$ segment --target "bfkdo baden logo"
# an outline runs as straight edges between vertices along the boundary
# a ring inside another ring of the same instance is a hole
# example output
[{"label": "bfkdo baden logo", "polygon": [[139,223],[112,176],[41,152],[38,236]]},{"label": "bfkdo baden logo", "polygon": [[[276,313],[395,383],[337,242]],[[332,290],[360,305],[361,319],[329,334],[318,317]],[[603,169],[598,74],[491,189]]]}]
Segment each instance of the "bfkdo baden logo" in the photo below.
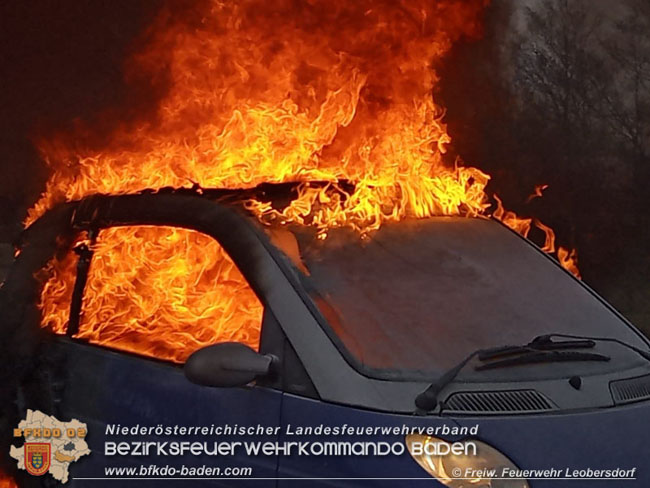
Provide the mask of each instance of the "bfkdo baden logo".
[{"label": "bfkdo baden logo", "polygon": [[27,410],[26,420],[22,420],[14,431],[14,438],[24,438],[24,443],[22,447],[12,445],[10,449],[10,456],[18,462],[18,468],[25,470],[32,476],[41,476],[48,473],[62,483],[67,483],[69,476],[68,469],[71,464],[91,452],[85,440],[87,432],[87,425],[74,419],[69,422],[64,422],[38,411]]}]

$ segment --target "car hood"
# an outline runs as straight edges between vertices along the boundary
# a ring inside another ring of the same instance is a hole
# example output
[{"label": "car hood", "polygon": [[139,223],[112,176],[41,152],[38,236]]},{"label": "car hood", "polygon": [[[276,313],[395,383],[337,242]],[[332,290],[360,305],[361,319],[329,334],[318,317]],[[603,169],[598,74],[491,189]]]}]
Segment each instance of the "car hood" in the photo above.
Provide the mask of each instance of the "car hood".
[{"label": "car hood", "polygon": [[[650,444],[647,440],[646,420],[650,415],[650,401],[625,406],[561,414],[544,414],[520,416],[470,417],[411,416],[381,413],[329,404],[285,394],[283,402],[283,422],[295,425],[344,425],[357,427],[382,426],[400,429],[397,434],[327,438],[325,440],[373,440],[402,443],[405,438],[402,428],[478,427],[478,432],[469,438],[487,443],[509,458],[521,469],[558,469],[562,470],[636,468],[636,486],[650,486],[650,471],[644,468],[650,455]],[[304,476],[328,478],[341,477],[333,486],[359,486],[348,477],[390,480],[390,484],[376,486],[413,486],[413,479],[426,480],[429,476],[407,452],[400,456],[377,458],[371,457],[305,457],[280,460],[280,474],[289,477]],[[565,486],[560,480],[530,480],[531,488]],[[451,442],[467,437],[441,434],[437,436]],[[592,482],[578,481],[570,486],[591,486]],[[280,440],[296,440],[295,436],[280,435]]]}]

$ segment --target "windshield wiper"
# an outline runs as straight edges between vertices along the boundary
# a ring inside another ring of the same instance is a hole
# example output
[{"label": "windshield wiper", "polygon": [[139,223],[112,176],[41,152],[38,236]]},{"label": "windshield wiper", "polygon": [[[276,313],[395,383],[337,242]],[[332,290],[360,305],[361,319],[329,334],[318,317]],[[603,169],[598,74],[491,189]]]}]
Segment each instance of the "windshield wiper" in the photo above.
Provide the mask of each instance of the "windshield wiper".
[{"label": "windshield wiper", "polygon": [[561,362],[584,361],[609,361],[611,357],[595,353],[556,351],[532,351],[515,357],[500,360],[480,365],[475,367],[475,371],[480,371],[527,364]]},{"label": "windshield wiper", "polygon": [[530,352],[535,351],[548,351],[570,349],[594,348],[596,344],[593,340],[573,340],[557,342],[552,341],[548,336],[539,336],[528,344],[523,346],[504,346],[483,350],[478,356],[481,361]]},{"label": "windshield wiper", "polygon": [[552,337],[562,338],[603,342],[610,342],[618,344],[631,350],[638,354],[650,362],[650,351],[643,350],[624,341],[615,338],[591,336],[584,336],[567,334],[557,333],[550,333],[552,334],[543,335],[536,337],[533,341],[533,343],[537,341],[551,341]]},{"label": "windshield wiper", "polygon": [[[451,383],[463,368],[476,356],[485,360],[493,359],[499,357],[524,353],[522,361],[516,364],[525,364],[548,361],[526,361],[526,355],[533,354],[542,351],[551,351],[560,349],[581,348],[591,348],[594,341],[601,342],[611,342],[616,343],[631,350],[650,362],[650,352],[639,348],[619,339],[606,337],[581,336],[555,333],[535,337],[529,344],[521,346],[505,346],[494,348],[475,350],[456,365],[448,370],[436,381],[430,384],[426,390],[417,395],[415,401],[416,413],[425,414],[431,411],[439,405],[438,398],[439,394],[447,385]],[[553,342],[552,337],[571,339],[570,341]],[[604,359],[570,359],[579,361],[584,360],[604,361]],[[511,361],[519,357],[506,360]]]}]

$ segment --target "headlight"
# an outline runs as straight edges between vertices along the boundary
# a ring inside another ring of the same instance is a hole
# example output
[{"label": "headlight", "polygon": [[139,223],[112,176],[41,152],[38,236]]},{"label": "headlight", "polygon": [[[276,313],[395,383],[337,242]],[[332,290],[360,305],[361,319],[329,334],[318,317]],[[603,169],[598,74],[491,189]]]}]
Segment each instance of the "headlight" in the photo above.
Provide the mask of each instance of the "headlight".
[{"label": "headlight", "polygon": [[420,466],[432,476],[446,486],[453,488],[529,488],[527,481],[516,477],[519,469],[512,461],[499,451],[485,443],[475,440],[469,440],[457,442],[448,442],[434,437],[416,434],[408,434],[406,438],[406,445],[411,455]]}]

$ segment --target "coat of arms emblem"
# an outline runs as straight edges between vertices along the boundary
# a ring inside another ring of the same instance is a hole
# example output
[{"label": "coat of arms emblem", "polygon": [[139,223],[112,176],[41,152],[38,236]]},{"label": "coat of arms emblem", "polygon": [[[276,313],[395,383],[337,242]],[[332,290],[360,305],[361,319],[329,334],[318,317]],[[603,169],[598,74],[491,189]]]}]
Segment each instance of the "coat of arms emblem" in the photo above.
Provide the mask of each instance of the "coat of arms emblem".
[{"label": "coat of arms emblem", "polygon": [[50,443],[24,443],[24,457],[25,467],[28,473],[37,476],[43,475],[49,470],[51,458],[51,448]]}]

